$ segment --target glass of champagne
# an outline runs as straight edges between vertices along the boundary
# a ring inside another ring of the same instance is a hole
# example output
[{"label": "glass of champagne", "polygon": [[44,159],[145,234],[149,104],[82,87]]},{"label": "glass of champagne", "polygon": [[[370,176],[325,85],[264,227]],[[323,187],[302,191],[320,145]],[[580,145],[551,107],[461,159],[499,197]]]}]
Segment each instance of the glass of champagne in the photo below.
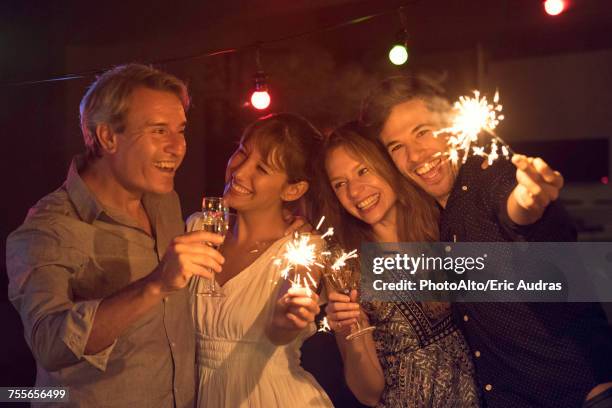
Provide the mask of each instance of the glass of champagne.
[{"label": "glass of champagne", "polygon": [[[347,259],[342,266],[336,267],[326,266],[324,276],[330,287],[337,292],[349,296],[353,289],[359,289],[360,276],[357,263],[354,259]],[[356,324],[352,325],[350,333],[346,337],[347,340],[353,340],[373,331],[375,326],[362,327],[360,323],[360,318],[358,318]],[[345,252],[340,248],[332,248],[330,251],[331,259],[336,259]]]},{"label": "glass of champagne", "polygon": [[[222,197],[204,197],[202,204],[202,231],[211,232],[225,237],[230,227],[230,216],[229,209],[225,205]],[[218,290],[215,278],[215,272],[211,271],[212,276],[202,291],[198,291],[196,295],[212,297],[222,297],[226,296],[222,292]],[[208,243],[207,244],[215,247],[215,249],[219,249],[221,245],[215,245]]]}]

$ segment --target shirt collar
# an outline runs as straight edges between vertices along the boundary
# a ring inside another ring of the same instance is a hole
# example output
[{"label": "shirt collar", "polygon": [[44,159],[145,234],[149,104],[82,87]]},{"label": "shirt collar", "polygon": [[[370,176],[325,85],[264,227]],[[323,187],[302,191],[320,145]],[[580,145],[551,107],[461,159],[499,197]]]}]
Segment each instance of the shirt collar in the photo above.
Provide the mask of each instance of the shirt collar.
[{"label": "shirt collar", "polygon": [[[119,216],[107,210],[99,203],[94,195],[87,186],[78,172],[83,169],[86,163],[86,158],[82,155],[78,155],[73,158],[70,166],[65,184],[66,189],[71,200],[80,218],[85,222],[91,224],[103,213],[112,218],[127,224],[132,224]],[[161,200],[161,196],[157,194],[145,193],[142,199],[143,206],[150,220],[152,228],[155,229],[158,220],[159,206]]]},{"label": "shirt collar", "polygon": [[95,197],[84,182],[79,174],[79,170],[83,169],[86,161],[84,155],[78,155],[73,158],[69,168],[65,186],[67,193],[79,216],[85,222],[92,224],[104,210],[101,204],[97,201]]}]

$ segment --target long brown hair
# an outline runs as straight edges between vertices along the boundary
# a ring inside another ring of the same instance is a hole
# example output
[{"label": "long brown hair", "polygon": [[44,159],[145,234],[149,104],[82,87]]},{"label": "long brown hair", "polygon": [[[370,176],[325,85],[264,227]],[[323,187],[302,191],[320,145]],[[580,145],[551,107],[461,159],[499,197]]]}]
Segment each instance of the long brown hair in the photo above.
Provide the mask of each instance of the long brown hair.
[{"label": "long brown hair", "polygon": [[405,242],[421,242],[438,240],[438,223],[439,211],[434,199],[409,180],[405,179],[395,167],[386,153],[380,143],[365,135],[363,130],[354,121],[334,131],[325,142],[318,160],[318,170],[316,190],[319,197],[317,209],[318,216],[324,215],[329,224],[335,228],[334,236],[344,248],[359,248],[362,242],[374,242],[375,240],[371,226],[348,213],[341,204],[331,186],[325,167],[325,163],[332,150],[339,147],[343,147],[360,159],[373,171],[392,187],[397,196],[397,212],[398,234],[399,240]]},{"label": "long brown hair", "polygon": [[108,123],[114,131],[120,133],[125,130],[125,121],[131,102],[130,98],[133,92],[139,87],[172,93],[179,98],[186,112],[189,108],[190,100],[187,88],[184,82],[172,75],[145,65],[132,63],[115,67],[99,76],[90,86],[80,102],[80,122],[86,148],[87,158],[92,159],[102,157],[102,151],[96,135],[96,126],[101,123]]}]

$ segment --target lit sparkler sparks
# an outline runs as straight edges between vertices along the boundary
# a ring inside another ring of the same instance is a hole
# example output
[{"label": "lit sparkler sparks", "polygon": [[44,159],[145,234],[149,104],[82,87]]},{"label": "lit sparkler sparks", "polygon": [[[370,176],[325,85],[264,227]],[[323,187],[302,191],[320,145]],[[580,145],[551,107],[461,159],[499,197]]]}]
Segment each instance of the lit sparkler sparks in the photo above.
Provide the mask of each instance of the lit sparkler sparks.
[{"label": "lit sparkler sparks", "polygon": [[310,291],[312,287],[317,287],[316,282],[310,273],[312,265],[317,265],[316,260],[316,245],[310,242],[310,234],[301,234],[295,233],[294,238],[287,246],[284,257],[287,262],[287,266],[281,271],[281,276],[288,280],[290,270],[297,268],[296,267],[301,266],[307,269],[306,276],[296,273],[294,280],[290,280],[292,288],[305,288]]},{"label": "lit sparkler sparks", "polygon": [[319,230],[319,229],[323,223],[325,219],[325,216],[322,216],[319,221],[315,229],[318,230]]},{"label": "lit sparkler sparks", "polygon": [[[437,131],[433,134],[449,133],[451,135],[448,140],[449,158],[455,165],[458,161],[460,156],[459,152],[464,152],[462,161],[464,164],[470,154],[478,156],[487,157],[489,165],[500,157],[498,143],[502,145],[501,152],[506,159],[513,153],[510,147],[493,131],[504,118],[502,111],[503,107],[499,102],[499,93],[496,91],[492,104],[488,102],[486,96],[481,97],[480,92],[476,90],[473,97],[461,96],[454,106],[456,112],[451,126]],[[478,135],[483,131],[493,136],[489,151],[486,151],[484,146],[478,146]]]},{"label": "lit sparkler sparks", "polygon": [[322,235],[321,234],[321,239],[323,239],[327,237],[331,237],[334,233],[334,229],[333,227],[329,227],[327,231]]},{"label": "lit sparkler sparks", "polygon": [[[331,251],[322,251],[317,254],[317,245],[311,242],[311,235],[295,232],[293,240],[287,244],[285,252],[282,259],[278,258],[274,260],[274,264],[279,266],[286,262],[286,266],[281,271],[281,276],[285,279],[289,280],[292,288],[305,288],[309,290],[317,287],[317,283],[311,273],[313,265],[322,269],[326,266],[318,261],[319,256],[331,256]],[[357,257],[356,250],[347,253],[342,250],[340,254],[331,267],[333,270],[338,270],[345,266],[348,259]],[[326,232],[318,238],[322,239],[333,236],[334,232],[334,227],[329,227]],[[326,217],[321,217],[317,225],[316,230],[320,229]],[[304,267],[307,271],[303,275],[296,270],[298,266]],[[296,273],[292,280],[288,277],[291,270],[295,270]]]},{"label": "lit sparkler sparks", "polygon": [[346,266],[346,261],[349,259],[356,258],[358,257],[356,248],[348,253],[344,252],[344,250],[342,250],[340,255],[338,257],[334,262],[331,267],[332,270],[338,270],[345,266]]},{"label": "lit sparkler sparks", "polygon": [[331,332],[331,328],[328,321],[327,317],[325,316],[320,323],[320,325],[318,329],[318,332],[328,333]]},{"label": "lit sparkler sparks", "polygon": [[332,252],[337,255],[334,260],[330,259],[331,266],[330,264],[326,277],[331,285],[338,291],[346,294],[350,292],[350,288],[354,278],[353,274],[354,272],[351,268],[347,268],[347,260],[358,257],[356,248],[353,250],[347,253],[340,247],[336,247]]},{"label": "lit sparkler sparks", "polygon": [[289,266],[293,266],[300,265],[309,270],[316,260],[316,245],[310,242],[310,234],[298,234],[296,233],[292,242],[288,243],[286,251],[284,255],[285,259],[289,262]]}]

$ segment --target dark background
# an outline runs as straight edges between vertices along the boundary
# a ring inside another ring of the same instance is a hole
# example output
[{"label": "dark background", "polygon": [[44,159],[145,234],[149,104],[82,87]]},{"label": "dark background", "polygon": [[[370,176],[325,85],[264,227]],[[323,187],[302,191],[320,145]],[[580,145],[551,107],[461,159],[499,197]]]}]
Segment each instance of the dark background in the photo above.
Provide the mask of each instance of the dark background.
[{"label": "dark background", "polygon": [[[71,157],[83,149],[78,123],[78,102],[95,75],[75,80],[18,85],[14,83],[102,69],[131,61],[150,63],[178,59],[156,65],[188,81],[194,102],[188,117],[188,155],[177,177],[177,187],[186,216],[198,209],[202,194],[216,195],[222,191],[224,166],[243,126],[261,114],[246,105],[256,67],[253,49],[214,57],[181,58],[221,49],[243,48],[262,40],[261,61],[268,75],[273,104],[268,111],[297,111],[326,131],[355,116],[368,86],[384,76],[413,71],[431,71],[445,74],[451,99],[477,88],[491,95],[498,88],[507,118],[498,131],[517,151],[540,155],[563,172],[568,182],[562,197],[579,225],[581,239],[612,241],[612,193],[609,185],[612,126],[612,5],[609,0],[573,0],[565,13],[554,18],[545,14],[540,0],[438,0],[404,1],[378,0],[124,1],[54,1],[4,1],[0,6],[0,120],[2,143],[2,206],[0,228],[0,321],[3,330],[0,357],[0,385],[31,385],[35,375],[33,361],[24,342],[20,320],[6,298],[5,237],[21,223],[30,205],[63,183]],[[318,365],[333,353],[333,337],[320,334],[305,345],[305,364],[316,373],[321,382],[336,390],[333,378],[342,378],[338,364]],[[410,36],[410,60],[405,67],[392,67],[386,55],[402,26],[396,8],[404,4]],[[320,30],[348,20],[387,11],[391,13],[357,24],[326,31]],[[316,30],[315,34],[285,41],[269,41]],[[338,394],[339,405],[349,406],[351,402]]]}]

